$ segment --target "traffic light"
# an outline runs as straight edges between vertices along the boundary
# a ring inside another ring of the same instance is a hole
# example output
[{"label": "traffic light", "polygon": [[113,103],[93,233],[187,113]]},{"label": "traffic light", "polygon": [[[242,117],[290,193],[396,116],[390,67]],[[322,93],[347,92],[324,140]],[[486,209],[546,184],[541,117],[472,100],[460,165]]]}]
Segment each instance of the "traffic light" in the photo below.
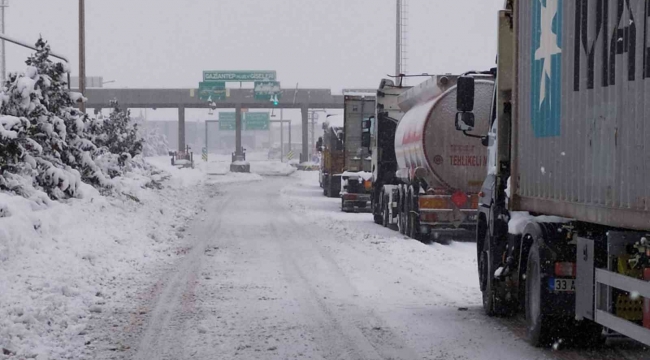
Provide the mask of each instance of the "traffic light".
[{"label": "traffic light", "polygon": [[277,95],[273,95],[271,98],[271,102],[272,101],[274,106],[278,106],[279,102]]}]

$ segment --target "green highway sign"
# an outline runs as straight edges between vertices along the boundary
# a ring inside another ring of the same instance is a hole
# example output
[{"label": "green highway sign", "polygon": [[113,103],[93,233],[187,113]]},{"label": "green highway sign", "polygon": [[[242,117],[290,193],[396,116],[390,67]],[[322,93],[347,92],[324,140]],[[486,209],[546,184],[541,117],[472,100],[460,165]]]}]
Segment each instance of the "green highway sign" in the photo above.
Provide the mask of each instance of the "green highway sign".
[{"label": "green highway sign", "polygon": [[250,112],[245,114],[244,120],[245,124],[245,130],[269,130],[270,116],[269,112]]},{"label": "green highway sign", "polygon": [[225,82],[212,82],[208,83],[204,82],[200,82],[199,85],[198,95],[200,100],[206,101],[210,100],[214,101],[219,100],[225,100],[227,97],[227,92]]},{"label": "green highway sign", "polygon": [[[247,112],[242,114],[243,130],[269,130],[270,118],[270,114],[267,112]],[[219,131],[236,131],[236,112],[219,112]]]},{"label": "green highway sign", "polygon": [[236,113],[234,112],[219,112],[219,130],[222,131],[235,131],[236,129]]},{"label": "green highway sign", "polygon": [[281,99],[281,89],[280,82],[276,81],[256,81],[254,87],[254,99],[259,100],[270,101],[274,95]]},{"label": "green highway sign", "polygon": [[271,80],[276,80],[276,71],[225,71],[216,70],[212,71],[203,71],[203,82],[222,82],[226,81],[243,82],[247,82]]}]

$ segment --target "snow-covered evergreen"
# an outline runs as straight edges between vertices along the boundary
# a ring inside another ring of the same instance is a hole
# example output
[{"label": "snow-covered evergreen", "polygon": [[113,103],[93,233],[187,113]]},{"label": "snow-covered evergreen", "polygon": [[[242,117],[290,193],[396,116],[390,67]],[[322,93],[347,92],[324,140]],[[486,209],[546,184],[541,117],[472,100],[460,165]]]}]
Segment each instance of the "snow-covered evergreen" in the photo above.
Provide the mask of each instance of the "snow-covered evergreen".
[{"label": "snow-covered evergreen", "polygon": [[[53,199],[60,199],[79,196],[79,185],[82,181],[104,190],[113,188],[111,178],[121,174],[131,158],[141,152],[142,143],[137,134],[137,127],[130,122],[129,114],[116,109],[107,120],[92,119],[75,108],[75,102],[85,100],[80,93],[68,92],[65,79],[67,71],[63,64],[52,62],[49,58],[50,46],[40,38],[36,44],[37,51],[26,60],[27,68],[24,73],[11,74],[0,92],[0,190],[9,191],[28,197],[43,199],[43,192]],[[116,157],[118,173],[109,171],[105,163]]]},{"label": "snow-covered evergreen", "polygon": [[142,138],[138,135],[138,126],[131,118],[129,110],[121,110],[116,100],[111,102],[113,106],[113,110],[109,116],[101,121],[101,133],[96,137],[95,142],[98,147],[104,148],[109,152],[113,154],[119,155],[121,159],[125,160],[134,157],[142,152],[143,142]]}]

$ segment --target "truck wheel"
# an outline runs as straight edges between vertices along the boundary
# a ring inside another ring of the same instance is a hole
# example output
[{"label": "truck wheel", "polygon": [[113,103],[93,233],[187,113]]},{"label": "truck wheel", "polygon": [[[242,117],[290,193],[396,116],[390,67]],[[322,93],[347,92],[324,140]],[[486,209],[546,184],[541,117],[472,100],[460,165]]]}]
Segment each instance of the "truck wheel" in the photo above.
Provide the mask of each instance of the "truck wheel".
[{"label": "truck wheel", "polygon": [[420,226],[419,215],[417,214],[418,210],[418,205],[417,196],[415,196],[415,191],[411,192],[408,200],[410,205],[409,217],[409,236],[414,239],[424,242],[422,235],[420,231]]},{"label": "truck wheel", "polygon": [[527,331],[527,341],[534,346],[539,347],[551,345],[552,338],[555,331],[553,319],[544,313],[546,308],[545,299],[545,286],[546,284],[542,278],[540,251],[536,241],[531,246],[528,258],[526,273],[526,282],[525,287],[526,291],[525,298],[525,307]]},{"label": "truck wheel", "polygon": [[404,206],[404,196],[401,186],[400,188],[398,200],[398,229],[400,234],[406,234],[405,229],[406,226]]},{"label": "truck wheel", "polygon": [[495,308],[495,302],[494,281],[493,277],[494,271],[490,251],[490,239],[488,234],[484,240],[483,249],[478,255],[479,255],[478,261],[479,273],[480,288],[482,292],[482,300],[485,313],[489,316],[493,316],[497,315]]},{"label": "truck wheel", "polygon": [[383,224],[384,227],[388,227],[390,222],[390,206],[392,206],[392,204],[390,204],[390,197],[388,196],[384,193],[383,196],[382,206]]},{"label": "truck wheel", "polygon": [[404,234],[409,237],[411,237],[411,206],[411,193],[408,189],[403,199],[404,207],[404,220],[405,224],[404,229]]},{"label": "truck wheel", "polygon": [[327,192],[328,192],[327,196],[331,198],[335,197],[339,194],[335,194],[335,187],[333,183],[334,182],[333,179],[330,178],[330,179],[327,184],[327,188],[328,188]]},{"label": "truck wheel", "polygon": [[383,215],[381,214],[373,214],[374,222],[377,224],[382,225],[383,223]]},{"label": "truck wheel", "polygon": [[[378,205],[374,201],[371,205],[372,210],[375,224],[383,225],[383,220],[384,216],[383,211],[383,203],[384,195],[383,190],[380,194],[379,198],[380,200]],[[373,200],[375,199],[373,195]]]},{"label": "truck wheel", "polygon": [[482,251],[478,253],[479,283],[480,281],[481,292],[483,296],[483,309],[487,316],[503,316],[512,314],[515,309],[515,304],[507,302],[505,299],[499,299],[497,292],[497,284],[494,278],[494,274],[497,269],[495,262],[494,263],[495,256],[490,239],[489,232],[485,237]]}]

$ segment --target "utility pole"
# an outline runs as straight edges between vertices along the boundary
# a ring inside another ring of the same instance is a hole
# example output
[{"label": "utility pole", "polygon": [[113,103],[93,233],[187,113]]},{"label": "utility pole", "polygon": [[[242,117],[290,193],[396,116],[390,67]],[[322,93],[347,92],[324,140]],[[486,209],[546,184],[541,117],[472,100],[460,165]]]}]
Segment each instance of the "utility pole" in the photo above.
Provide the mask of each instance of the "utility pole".
[{"label": "utility pole", "polygon": [[401,32],[402,26],[401,22],[402,16],[401,17],[402,4],[402,0],[396,0],[396,46],[395,57],[396,55],[395,62],[395,75],[398,76],[400,75],[402,70],[401,61],[401,40],[402,36]]},{"label": "utility pole", "polygon": [[[6,80],[6,55],[5,42],[3,39],[1,43],[2,58],[1,63],[1,67],[0,71],[1,71],[2,82],[4,83]],[[5,10],[9,5],[7,0],[0,0],[0,15],[2,24],[1,25],[1,29],[3,36],[5,33],[6,25],[5,18]]]},{"label": "utility pole", "polygon": [[407,69],[407,39],[408,7],[407,0],[396,0],[396,36],[395,69],[395,76],[406,73]]},{"label": "utility pole", "polygon": [[308,161],[311,161],[314,152],[315,146],[315,124],[318,117],[316,110],[312,110],[311,113],[311,140],[309,153],[309,157]]},{"label": "utility pole", "polygon": [[[86,88],[85,56],[85,0],[79,0],[79,90],[81,94],[85,96]],[[80,105],[80,111],[85,114],[86,111],[86,107],[85,103],[81,102]]]}]

